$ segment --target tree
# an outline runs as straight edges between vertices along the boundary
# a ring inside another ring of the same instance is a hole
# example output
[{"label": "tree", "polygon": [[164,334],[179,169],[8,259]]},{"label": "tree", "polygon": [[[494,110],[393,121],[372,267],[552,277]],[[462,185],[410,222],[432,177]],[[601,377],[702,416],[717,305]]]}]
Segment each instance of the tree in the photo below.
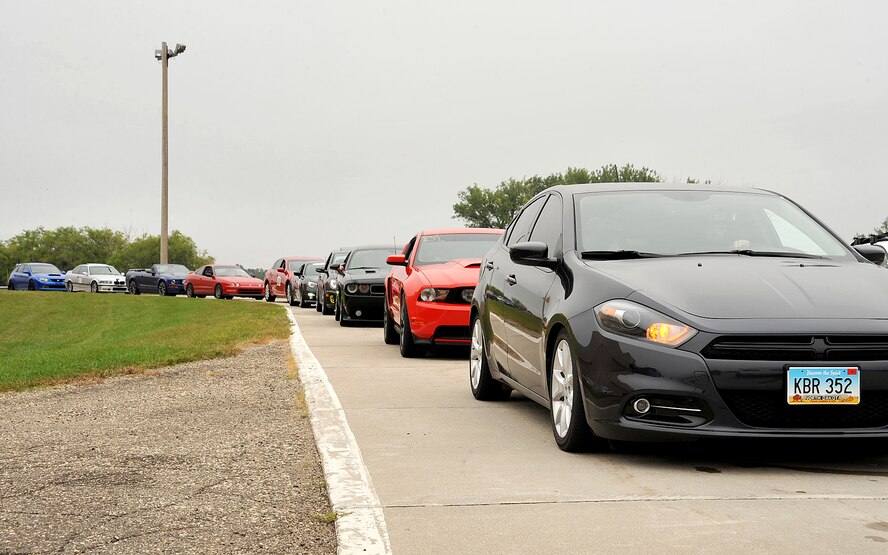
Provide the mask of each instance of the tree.
[{"label": "tree", "polygon": [[475,183],[458,193],[459,202],[453,205],[454,218],[462,220],[469,227],[505,228],[511,221],[517,211],[531,198],[543,190],[556,185],[592,183],[631,182],[657,182],[661,180],[657,172],[645,167],[637,168],[630,163],[620,167],[612,163],[596,170],[568,167],[564,173],[554,173],[544,177],[537,175],[520,179],[510,178],[499,183],[495,189],[482,188]]},{"label": "tree", "polygon": [[[160,256],[160,236],[146,234],[133,240],[109,259],[111,264],[123,271],[129,268],[147,268],[159,262]],[[180,264],[192,269],[214,262],[214,258],[208,255],[206,251],[198,250],[194,240],[175,229],[169,236],[169,263]]]}]

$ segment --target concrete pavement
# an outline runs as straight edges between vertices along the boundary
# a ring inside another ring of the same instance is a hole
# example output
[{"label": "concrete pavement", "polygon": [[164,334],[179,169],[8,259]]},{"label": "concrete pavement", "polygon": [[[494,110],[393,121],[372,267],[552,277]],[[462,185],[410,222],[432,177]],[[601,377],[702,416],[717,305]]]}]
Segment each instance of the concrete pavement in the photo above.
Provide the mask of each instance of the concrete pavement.
[{"label": "concrete pavement", "polygon": [[381,328],[346,328],[312,310],[292,308],[305,339],[326,372],[340,400],[369,471],[384,512],[393,551],[398,553],[646,553],[654,551],[674,553],[751,552],[883,553],[888,549],[888,443],[806,442],[768,442],[665,444],[633,448],[631,452],[566,454],[555,447],[547,410],[515,394],[505,403],[484,403],[474,400],[469,389],[467,362],[462,353],[446,353],[423,359],[402,359],[396,347],[383,344]]}]

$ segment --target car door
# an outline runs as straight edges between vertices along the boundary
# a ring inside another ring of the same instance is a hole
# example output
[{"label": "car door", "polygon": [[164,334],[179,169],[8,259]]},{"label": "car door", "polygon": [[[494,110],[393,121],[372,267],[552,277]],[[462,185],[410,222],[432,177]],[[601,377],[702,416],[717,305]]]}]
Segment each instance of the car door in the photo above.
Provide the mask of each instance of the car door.
[{"label": "car door", "polygon": [[200,277],[201,294],[214,294],[215,281],[214,270],[212,266],[206,266],[203,271],[202,275]]},{"label": "car door", "polygon": [[402,293],[404,289],[404,283],[413,272],[413,259],[415,251],[415,247],[420,239],[421,233],[410,240],[405,247],[403,252],[407,266],[393,266],[387,279],[388,283],[389,298],[385,300],[391,309],[390,314],[393,322],[400,323],[400,301]]},{"label": "car door", "polygon": [[[510,309],[507,313],[505,325],[509,350],[509,373],[517,380],[539,395],[547,397],[545,342],[545,309],[550,300],[550,290],[556,279],[555,271],[549,268],[516,264],[509,259],[509,271],[506,276],[506,298]],[[549,194],[529,236],[510,243],[513,244],[524,241],[542,242],[547,244],[550,258],[560,256],[563,219],[562,199],[558,193]]]},{"label": "car door", "polygon": [[509,257],[509,245],[526,240],[546,198],[540,197],[526,206],[507,229],[505,239],[492,249],[482,264],[482,272],[490,272],[484,291],[485,310],[489,319],[489,342],[491,352],[501,371],[511,376],[509,361],[511,356],[506,324],[515,308],[511,306],[507,278],[514,273],[511,269],[513,265]]},{"label": "car door", "polygon": [[287,264],[289,264],[285,258],[278,261],[275,272],[274,280],[272,283],[272,291],[275,296],[284,296],[286,293],[285,287],[289,276]]},{"label": "car door", "polygon": [[156,292],[157,282],[155,278],[151,273],[151,267],[137,274],[136,280],[142,292]]}]

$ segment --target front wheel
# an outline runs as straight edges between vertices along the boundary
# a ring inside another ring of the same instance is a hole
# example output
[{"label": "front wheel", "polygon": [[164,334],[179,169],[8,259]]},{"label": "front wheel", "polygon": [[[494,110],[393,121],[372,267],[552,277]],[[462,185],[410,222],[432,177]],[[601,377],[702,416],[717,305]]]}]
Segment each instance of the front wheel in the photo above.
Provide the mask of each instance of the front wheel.
[{"label": "front wheel", "polygon": [[186,287],[186,297],[191,298],[195,298],[195,295],[196,296],[194,292],[193,285],[189,283]]},{"label": "front wheel", "polygon": [[399,350],[402,357],[407,358],[415,358],[425,355],[425,347],[416,343],[410,327],[406,303],[403,297],[401,299],[400,319],[401,329],[399,344]]},{"label": "front wheel", "polygon": [[222,287],[220,283],[215,286],[214,293],[214,297],[217,299],[221,299],[219,300],[226,298],[223,293]]},{"label": "front wheel", "polygon": [[36,290],[36,286],[33,280],[32,280],[28,282],[28,287],[26,288],[30,291],[34,291]]},{"label": "front wheel", "polygon": [[388,306],[384,306],[383,325],[383,337],[385,344],[391,345],[395,345],[399,343],[399,338],[393,322],[390,316]]},{"label": "front wheel", "polygon": [[266,281],[264,288],[264,297],[265,301],[270,302],[274,302],[276,298],[276,296],[272,295],[270,284]]},{"label": "front wheel", "polygon": [[91,284],[91,292],[93,293],[97,293],[99,292],[99,288],[97,282],[93,281]]},{"label": "front wheel", "polygon": [[488,361],[485,352],[484,335],[480,318],[476,318],[473,322],[471,340],[469,365],[470,375],[470,384],[473,396],[478,400],[487,401],[499,401],[509,399],[511,392],[511,388],[504,384],[493,379],[490,373]]},{"label": "front wheel", "polygon": [[131,280],[128,287],[130,294],[137,295],[141,294],[137,284],[135,280]]},{"label": "front wheel", "polygon": [[165,282],[161,281],[162,282],[159,282],[157,286],[158,294],[160,296],[167,296],[167,288]]},{"label": "front wheel", "polygon": [[554,437],[559,448],[568,452],[583,451],[589,447],[594,438],[586,420],[577,367],[567,332],[563,329],[557,337],[554,350],[549,362],[549,386],[550,404]]},{"label": "front wheel", "polygon": [[[337,296],[337,302],[335,303],[334,314],[334,319],[337,321],[342,322],[341,309],[341,304]],[[345,324],[340,324],[343,325]]]},{"label": "front wheel", "polygon": [[73,287],[73,283],[69,281],[67,282],[66,283],[66,288],[67,292],[74,292]]}]

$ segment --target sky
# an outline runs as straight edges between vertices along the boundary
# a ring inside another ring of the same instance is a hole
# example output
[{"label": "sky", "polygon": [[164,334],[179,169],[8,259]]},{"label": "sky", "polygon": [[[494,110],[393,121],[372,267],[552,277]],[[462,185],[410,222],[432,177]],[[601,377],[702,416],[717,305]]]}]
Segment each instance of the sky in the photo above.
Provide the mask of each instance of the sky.
[{"label": "sky", "polygon": [[888,217],[888,166],[881,165],[888,146],[888,66],[883,27],[888,11],[886,2],[750,1],[418,1],[42,1],[0,1],[0,241],[37,226],[106,226],[136,235],[159,233],[161,174],[161,66],[153,57],[161,42],[187,44],[187,52],[169,62],[170,228],[182,230],[220,262],[265,268],[281,256],[323,256],[338,246],[406,241],[420,229],[459,226],[452,216],[458,192],[471,184],[494,187],[500,180],[614,163],[651,167],[668,181],[693,177],[719,184],[761,187],[781,192],[803,205],[845,238],[870,230]]}]

